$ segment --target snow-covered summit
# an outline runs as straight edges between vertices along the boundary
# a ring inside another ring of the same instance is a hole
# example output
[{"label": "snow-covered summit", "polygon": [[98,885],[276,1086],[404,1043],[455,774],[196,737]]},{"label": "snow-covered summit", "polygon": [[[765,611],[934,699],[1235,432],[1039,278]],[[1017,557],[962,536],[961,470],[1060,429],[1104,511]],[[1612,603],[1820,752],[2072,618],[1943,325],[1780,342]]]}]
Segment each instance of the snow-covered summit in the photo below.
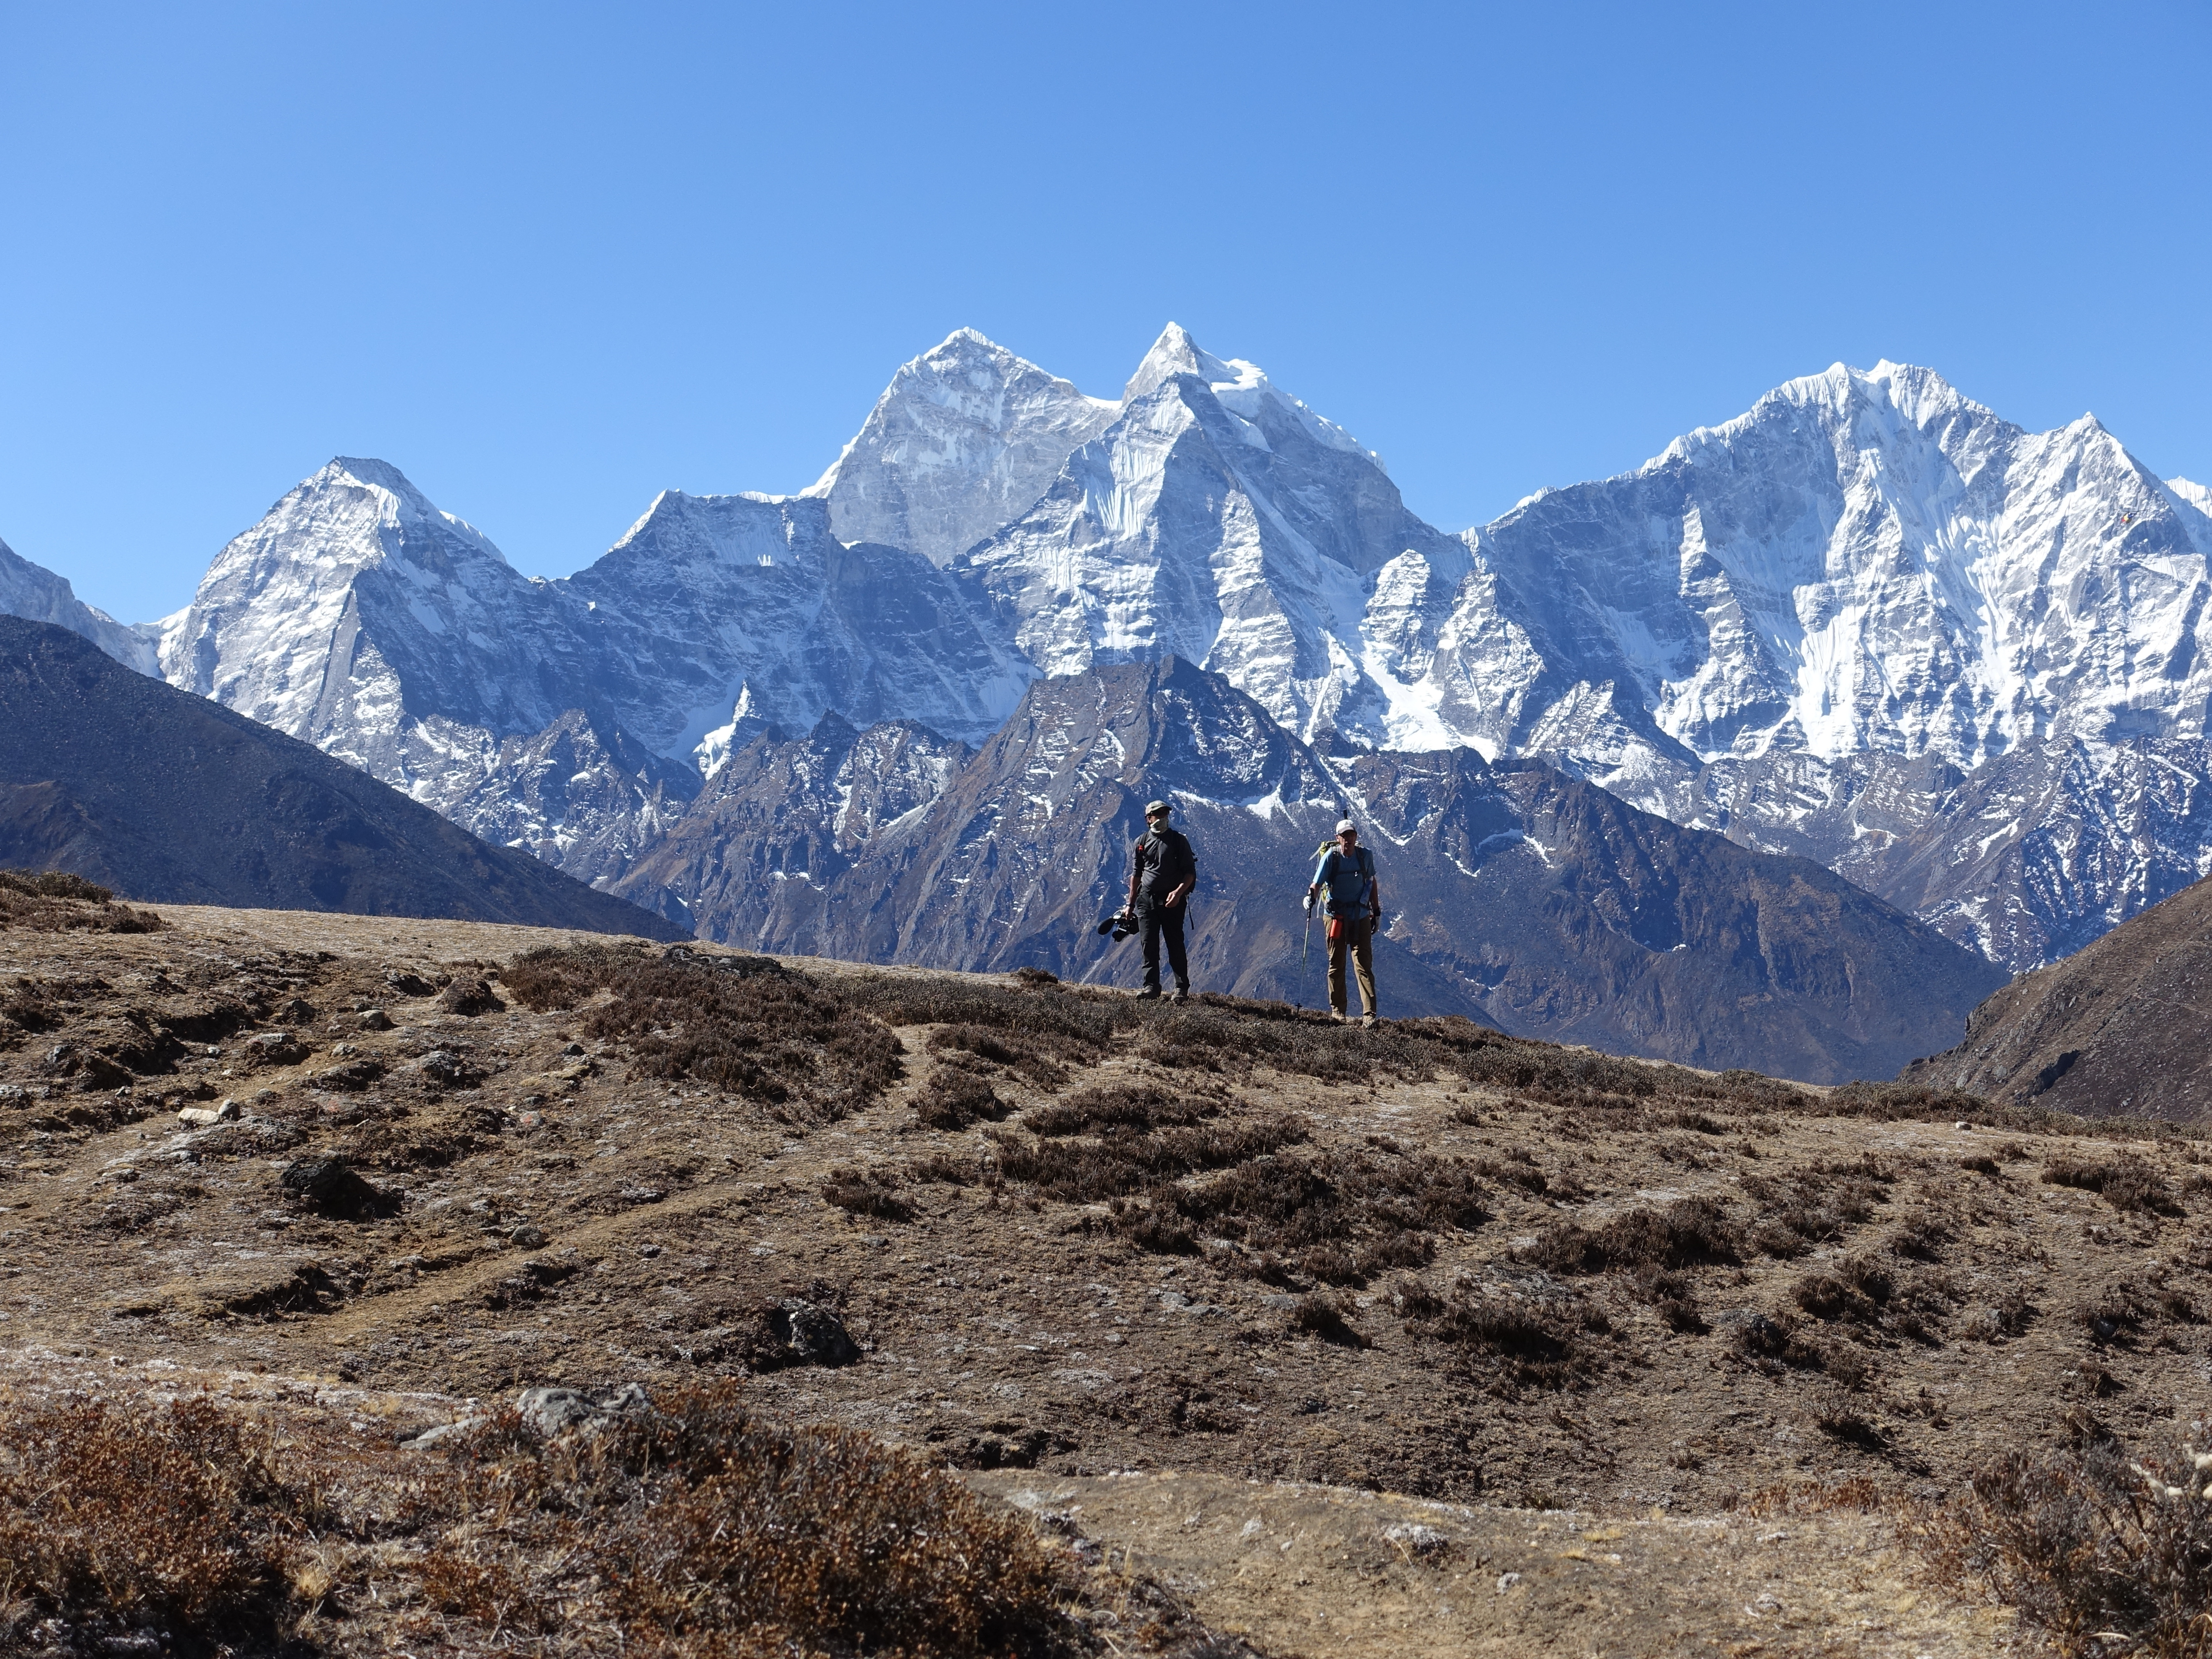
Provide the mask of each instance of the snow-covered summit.
[{"label": "snow-covered summit", "polygon": [[871,542],[910,550],[940,567],[1031,505],[1071,452],[1101,432],[1119,412],[1115,402],[1093,398],[970,329],[963,328],[899,369],[854,440],[805,495],[828,499],[832,531],[845,543]]},{"label": "snow-covered summit", "polygon": [[562,709],[532,621],[544,601],[489,540],[465,521],[440,511],[395,467],[382,460],[338,457],[286,494],[261,520],[219,551],[185,612],[164,631],[160,651],[164,678],[292,734],[362,759],[356,723],[366,717],[388,735],[401,702],[453,713],[501,733],[538,730]]},{"label": "snow-covered summit", "polygon": [[1675,439],[1657,456],[1635,470],[1638,475],[1705,455],[1728,456],[1735,445],[1762,429],[1797,418],[1816,419],[1833,428],[1868,420],[1875,429],[1894,434],[1906,426],[1925,431],[1948,422],[1961,420],[2013,435],[2020,430],[1960,393],[1935,370],[1881,359],[1869,370],[1858,370],[1838,361],[1820,374],[1791,379],[1761,396],[1748,411],[1716,427],[1699,427]]},{"label": "snow-covered summit", "polygon": [[2092,417],[2037,435],[2003,421],[1923,368],[1884,362],[1864,373],[1841,367],[1778,387],[1736,420],[1689,434],[1637,472],[1544,495],[1475,533],[1497,592],[1457,618],[1461,631],[1481,639],[1518,629],[1561,678],[1557,691],[1529,700],[1529,673],[1464,653],[1443,702],[1466,729],[1508,750],[1534,744],[1563,699],[1582,706],[1576,752],[1597,776],[1783,749],[1830,757],[1862,751],[1937,756],[1966,770],[2027,739],[2063,729],[2087,738],[2201,732],[2212,671],[2198,645],[2209,551],[2156,481]]},{"label": "snow-covered summit", "polygon": [[1304,402],[1274,386],[1260,366],[1242,359],[1224,359],[1205,350],[1182,325],[1170,320],[1124,387],[1124,406],[1146,397],[1170,377],[1193,375],[1204,381],[1219,404],[1256,427],[1265,410],[1295,420],[1310,438],[1325,447],[1361,456],[1380,469],[1382,458],[1364,449],[1351,434],[1310,410]]},{"label": "snow-covered summit", "polygon": [[[1407,607],[1433,611],[1469,568],[1465,546],[1413,519],[1376,459],[1247,362],[1215,356],[1171,323],[1130,380],[1118,420],[1070,456],[1033,507],[963,556],[954,568],[981,586],[1030,664],[1049,676],[1173,655],[1224,673],[1295,733],[1373,747],[1389,739],[1395,713],[1374,675],[1419,646]],[[1368,638],[1364,615],[1376,595],[1384,594],[1382,637]]]},{"label": "snow-covered summit", "polygon": [[2165,481],[2166,489],[2178,502],[2193,508],[2199,514],[2212,519],[2212,489],[2182,477],[2177,477]]}]

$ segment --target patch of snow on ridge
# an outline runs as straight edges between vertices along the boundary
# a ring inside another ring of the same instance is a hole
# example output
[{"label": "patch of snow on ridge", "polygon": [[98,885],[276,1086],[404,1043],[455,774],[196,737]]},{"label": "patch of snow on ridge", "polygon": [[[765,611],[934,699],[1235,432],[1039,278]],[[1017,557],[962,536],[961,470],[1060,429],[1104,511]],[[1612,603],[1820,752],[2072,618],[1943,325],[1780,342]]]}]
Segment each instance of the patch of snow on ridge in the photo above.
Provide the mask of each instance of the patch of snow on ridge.
[{"label": "patch of snow on ridge", "polygon": [[1313,411],[1302,401],[1276,388],[1259,366],[1241,359],[1222,359],[1201,349],[1182,325],[1170,321],[1126,386],[1122,400],[1125,406],[1152,392],[1164,380],[1175,375],[1193,374],[1203,379],[1214,396],[1226,408],[1249,422],[1257,422],[1264,404],[1291,415],[1312,439],[1331,448],[1361,457],[1380,470],[1383,466],[1379,456],[1364,449],[1350,433]]}]

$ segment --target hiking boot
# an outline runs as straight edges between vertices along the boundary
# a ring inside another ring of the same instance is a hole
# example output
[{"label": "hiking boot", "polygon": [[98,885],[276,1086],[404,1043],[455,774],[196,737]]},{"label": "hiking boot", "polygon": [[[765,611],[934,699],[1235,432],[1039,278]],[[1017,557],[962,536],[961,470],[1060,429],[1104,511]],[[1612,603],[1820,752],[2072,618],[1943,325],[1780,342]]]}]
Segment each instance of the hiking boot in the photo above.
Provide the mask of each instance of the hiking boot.
[{"label": "hiking boot", "polygon": [[1363,1027],[1370,1028],[1376,1026],[1378,1023],[1379,1017],[1370,1012],[1363,1015],[1359,1022]]},{"label": "hiking boot", "polygon": [[1136,1000],[1160,1000],[1161,993],[1158,988],[1147,988],[1138,992]]},{"label": "hiking boot", "polygon": [[1347,1018],[1346,1012],[1340,1009],[1332,1009],[1331,1017],[1334,1023],[1346,1023]]},{"label": "hiking boot", "polygon": [[1172,1003],[1178,1005],[1183,1004],[1188,1001],[1190,994],[1187,988],[1177,988],[1170,1000]]}]

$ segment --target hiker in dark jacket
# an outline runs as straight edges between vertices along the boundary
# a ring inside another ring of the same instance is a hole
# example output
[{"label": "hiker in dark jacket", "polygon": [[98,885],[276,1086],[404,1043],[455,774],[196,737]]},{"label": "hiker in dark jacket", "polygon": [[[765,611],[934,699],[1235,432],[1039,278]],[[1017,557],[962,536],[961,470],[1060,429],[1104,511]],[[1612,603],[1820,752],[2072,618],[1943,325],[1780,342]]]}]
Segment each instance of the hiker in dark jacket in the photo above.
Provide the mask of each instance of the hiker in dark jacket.
[{"label": "hiker in dark jacket", "polygon": [[1128,908],[1139,920],[1145,969],[1143,998],[1158,998],[1161,994],[1159,954],[1164,936],[1176,985],[1173,1000],[1180,1004],[1188,998],[1189,985],[1184,936],[1185,903],[1195,884],[1195,859],[1187,837],[1170,827],[1170,804],[1156,799],[1145,808],[1148,830],[1132,847]]},{"label": "hiker in dark jacket", "polygon": [[1322,894],[1328,919],[1328,994],[1335,1019],[1347,1018],[1346,953],[1354,963],[1363,1008],[1362,1024],[1372,1027],[1377,1018],[1372,967],[1372,938],[1382,915],[1382,901],[1373,853],[1358,845],[1357,827],[1348,818],[1337,823],[1335,844],[1324,850],[1306,896],[1309,907]]}]

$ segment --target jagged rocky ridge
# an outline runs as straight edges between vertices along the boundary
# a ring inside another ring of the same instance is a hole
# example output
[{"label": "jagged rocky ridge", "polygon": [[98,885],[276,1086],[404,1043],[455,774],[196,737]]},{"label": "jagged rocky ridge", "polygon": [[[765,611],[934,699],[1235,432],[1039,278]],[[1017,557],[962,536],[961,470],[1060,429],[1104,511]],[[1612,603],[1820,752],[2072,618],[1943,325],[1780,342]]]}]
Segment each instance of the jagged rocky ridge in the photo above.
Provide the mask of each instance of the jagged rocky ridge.
[{"label": "jagged rocky ridge", "polygon": [[800,497],[665,495],[597,565],[561,582],[525,580],[473,529],[433,507],[384,463],[334,461],[220,555],[191,608],[160,627],[164,675],[350,760],[469,825],[601,883],[619,879],[719,768],[767,725],[803,732],[832,709],[858,726],[902,718],[969,744],[989,738],[1033,678],[1176,654],[1222,673],[1336,767],[1365,755],[1470,747],[1489,758],[1544,757],[1645,809],[1761,849],[1811,856],[2015,969],[2057,957],[2212,867],[2205,818],[2208,493],[2182,479],[2160,483],[2092,419],[2039,435],[2008,425],[1926,370],[1885,363],[1791,380],[1735,422],[1692,433],[1632,473],[1535,495],[1481,530],[1447,536],[1407,513],[1379,459],[1244,362],[1215,357],[1170,325],[1115,401],[1093,398],[966,330],[902,368],[837,463]]},{"label": "jagged rocky ridge", "polygon": [[1369,755],[1334,769],[1224,678],[1170,658],[1036,682],[1011,720],[974,754],[907,723],[858,731],[834,715],[805,735],[758,734],[614,890],[720,939],[775,951],[985,969],[1036,965],[1082,981],[1133,977],[1137,945],[1100,940],[1093,925],[1120,905],[1127,851],[1151,793],[1169,794],[1201,855],[1190,952],[1200,986],[1322,1005],[1322,957],[1303,955],[1301,897],[1315,853],[1342,810],[1354,811],[1378,850],[1391,921],[1378,953],[1386,1012],[1467,1012],[1506,1031],[1708,1066],[1741,1066],[1823,1083],[1891,1073],[1915,1055],[1954,1042],[1969,1010],[2006,975],[1812,862],[1752,853],[1711,833],[1685,830],[1540,762],[1487,763],[1474,750]]}]

